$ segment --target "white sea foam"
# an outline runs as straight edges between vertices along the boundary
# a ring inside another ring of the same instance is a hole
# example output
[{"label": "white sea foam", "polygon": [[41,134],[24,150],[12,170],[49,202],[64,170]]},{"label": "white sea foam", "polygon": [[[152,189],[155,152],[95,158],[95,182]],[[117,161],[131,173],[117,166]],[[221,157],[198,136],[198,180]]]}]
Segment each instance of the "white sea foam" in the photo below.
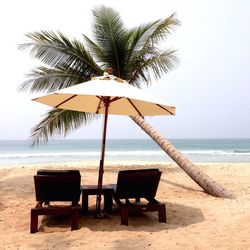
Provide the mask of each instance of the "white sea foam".
[{"label": "white sea foam", "polygon": [[[76,157],[80,156],[85,157],[96,157],[100,156],[100,151],[79,151],[77,152],[46,152],[42,153],[40,152],[32,153],[34,152],[29,153],[25,152],[26,153],[0,153],[0,158],[36,158],[51,157],[49,158],[56,157]],[[161,150],[134,150],[132,151],[106,151],[105,154],[107,156],[113,156],[111,157],[120,156],[163,156],[167,153]],[[181,151],[183,154],[190,155],[226,155],[231,156],[229,155],[242,156],[250,156],[250,151],[236,151],[214,150],[183,150]]]},{"label": "white sea foam", "polygon": [[233,151],[227,150],[229,151],[225,150],[183,150],[182,153],[189,155],[220,155],[249,155],[250,157],[250,151]]},{"label": "white sea foam", "polygon": [[[101,152],[99,140],[56,140],[50,142],[46,145],[39,147],[30,147],[26,141],[0,141],[0,165],[22,164],[62,162],[70,162],[94,160],[99,160]],[[186,155],[189,160],[196,162],[250,162],[250,139],[179,139],[172,142],[179,151]],[[168,155],[150,140],[130,140],[109,140],[107,144],[105,155],[105,159],[110,160],[133,160],[138,161],[142,160],[151,161],[172,161]]]}]

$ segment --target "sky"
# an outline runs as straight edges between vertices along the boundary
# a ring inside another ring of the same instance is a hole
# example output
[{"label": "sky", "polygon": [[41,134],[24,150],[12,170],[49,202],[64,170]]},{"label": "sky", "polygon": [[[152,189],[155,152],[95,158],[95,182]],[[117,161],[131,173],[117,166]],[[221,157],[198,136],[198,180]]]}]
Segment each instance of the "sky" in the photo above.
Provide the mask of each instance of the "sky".
[{"label": "sky", "polygon": [[[26,52],[18,50],[18,44],[26,42],[25,33],[43,30],[59,31],[72,38],[81,39],[82,33],[91,36],[90,26],[92,19],[92,9],[97,6],[104,5],[119,11],[124,22],[127,27],[132,27],[158,19],[165,18],[175,12],[182,24],[175,31],[163,44],[164,48],[174,48],[178,50],[179,64],[174,70],[157,80],[152,81],[152,86],[145,89],[166,102],[176,107],[176,115],[145,118],[148,122],[167,138],[250,138],[250,14],[250,1],[245,0],[157,0],[151,1],[93,0],[89,1],[77,0],[45,0],[41,1],[23,0],[9,0],[0,2],[0,28],[1,32],[0,47],[1,90],[0,95],[0,140],[15,139],[27,139],[30,135],[31,128],[37,124],[49,108],[42,104],[31,101],[33,95],[17,91],[17,87],[25,80],[25,75],[39,63]],[[147,138],[146,134],[128,117],[122,116],[109,116],[107,138]],[[83,139],[100,138],[102,133],[102,122],[100,119],[68,135],[67,139]]]}]

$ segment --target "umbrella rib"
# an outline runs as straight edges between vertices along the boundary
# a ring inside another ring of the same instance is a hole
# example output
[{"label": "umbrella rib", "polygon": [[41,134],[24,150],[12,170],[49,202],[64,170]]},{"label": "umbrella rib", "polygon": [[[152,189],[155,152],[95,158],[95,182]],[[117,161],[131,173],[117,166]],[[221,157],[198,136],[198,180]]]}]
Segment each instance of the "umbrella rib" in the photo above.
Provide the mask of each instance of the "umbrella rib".
[{"label": "umbrella rib", "polygon": [[128,97],[127,99],[129,102],[139,115],[139,116],[143,116],[134,104]]},{"label": "umbrella rib", "polygon": [[114,97],[114,98],[110,100],[110,103],[118,100],[124,98],[122,97]]},{"label": "umbrella rib", "polygon": [[[100,106],[101,108],[101,103],[104,102],[105,102],[105,98],[102,96],[95,96],[99,99],[100,99],[97,109],[95,113],[99,114],[97,113],[99,113]],[[122,98],[123,97],[115,97],[108,102],[110,103],[116,101]]]},{"label": "umbrella rib", "polygon": [[156,105],[169,113],[169,114],[173,115],[173,112],[170,112],[170,111],[159,104],[156,104]]},{"label": "umbrella rib", "polygon": [[55,108],[57,108],[63,104],[76,97],[78,95],[74,95],[70,97],[65,100],[54,107]]},{"label": "umbrella rib", "polygon": [[96,97],[100,99],[96,112],[98,114],[99,114],[99,110],[102,102],[103,101],[101,97],[98,96]]}]

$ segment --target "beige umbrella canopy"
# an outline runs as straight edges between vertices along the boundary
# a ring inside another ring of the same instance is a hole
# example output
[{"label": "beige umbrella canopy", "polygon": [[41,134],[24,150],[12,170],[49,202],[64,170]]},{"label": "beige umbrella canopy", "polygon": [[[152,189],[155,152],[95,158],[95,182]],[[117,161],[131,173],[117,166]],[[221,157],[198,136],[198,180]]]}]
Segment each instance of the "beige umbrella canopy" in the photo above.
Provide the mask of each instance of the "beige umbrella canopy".
[{"label": "beige umbrella canopy", "polygon": [[73,110],[83,112],[90,112],[98,114],[104,114],[104,125],[102,143],[102,150],[100,164],[99,168],[98,187],[100,191],[97,200],[96,210],[97,214],[101,214],[100,208],[103,173],[106,137],[107,124],[108,114],[135,116],[175,115],[175,107],[169,106],[164,102],[151,96],[146,92],[127,83],[128,82],[112,75],[105,73],[104,76],[91,78],[92,80],[74,86],[59,90],[49,94],[33,99],[35,101],[60,109]]},{"label": "beige umbrella canopy", "polygon": [[146,116],[161,115],[173,115],[175,112],[175,108],[166,104],[162,101],[153,97],[146,92],[129,84],[126,81],[111,75],[93,78],[91,81],[86,82],[54,92],[44,96],[33,99],[35,101],[51,106],[55,108],[71,110],[86,112],[90,112],[98,114],[105,114],[105,108],[108,103],[108,113],[118,115]]}]

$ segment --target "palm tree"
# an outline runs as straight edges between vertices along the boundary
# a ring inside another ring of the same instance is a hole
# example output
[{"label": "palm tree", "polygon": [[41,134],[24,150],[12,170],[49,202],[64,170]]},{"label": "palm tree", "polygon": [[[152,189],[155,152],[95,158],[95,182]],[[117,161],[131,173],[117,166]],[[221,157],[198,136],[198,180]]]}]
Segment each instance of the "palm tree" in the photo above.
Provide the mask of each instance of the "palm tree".
[{"label": "palm tree", "polygon": [[[158,20],[130,29],[126,28],[123,23],[118,12],[110,8],[103,6],[93,9],[93,21],[92,25],[93,35],[93,39],[83,34],[83,42],[76,39],[70,40],[60,32],[45,31],[30,33],[27,34],[28,42],[20,45],[21,49],[29,51],[32,56],[40,60],[43,64],[30,72],[27,76],[27,80],[19,87],[20,90],[34,92],[49,92],[81,83],[89,80],[94,76],[102,75],[106,68],[111,67],[115,76],[125,79],[131,84],[140,88],[142,84],[150,85],[153,76],[156,80],[175,67],[178,61],[175,50],[170,49],[164,50],[160,50],[159,45],[180,23],[177,19],[175,13],[162,20]],[[33,144],[37,144],[42,141],[47,141],[49,137],[62,134],[65,136],[70,132],[98,118],[95,114],[74,111],[55,109],[51,109],[44,117],[32,130],[31,137]],[[150,126],[146,122],[142,117],[130,117],[163,148],[166,143],[167,147],[166,153],[207,192],[215,196],[228,197],[232,197],[232,194],[210,179],[205,174],[200,171],[197,172],[196,168],[182,155],[162,136],[154,136],[157,132]]]}]

